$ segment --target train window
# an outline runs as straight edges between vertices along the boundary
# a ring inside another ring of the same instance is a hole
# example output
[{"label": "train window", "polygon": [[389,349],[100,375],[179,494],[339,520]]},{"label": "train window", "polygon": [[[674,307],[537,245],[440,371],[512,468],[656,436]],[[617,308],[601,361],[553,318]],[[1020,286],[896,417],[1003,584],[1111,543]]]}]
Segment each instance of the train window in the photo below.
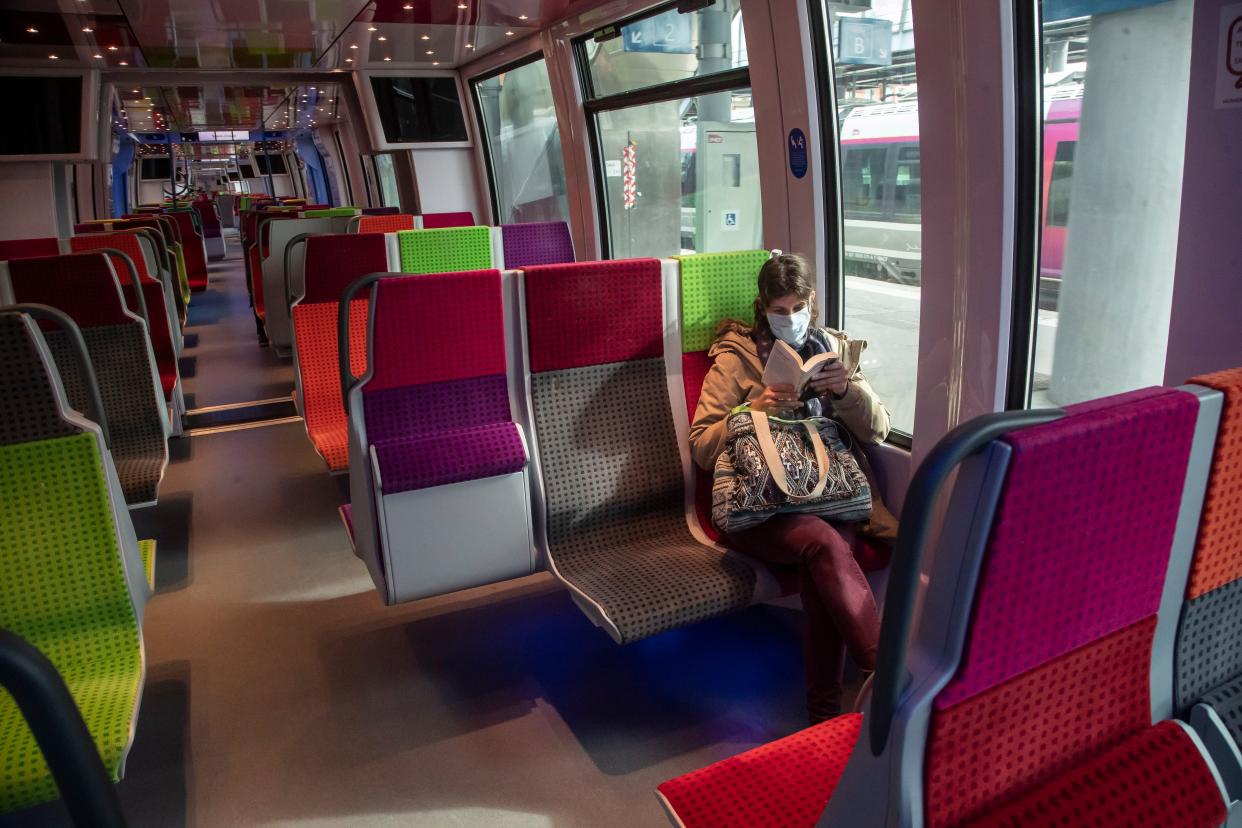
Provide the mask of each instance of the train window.
[{"label": "train window", "polygon": [[672,8],[602,30],[576,43],[587,112],[593,118],[592,146],[595,156],[601,214],[607,216],[603,244],[606,256],[657,256],[754,248],[762,245],[762,219],[754,113],[738,0],[718,0],[708,7],[684,15]]},{"label": "train window", "polygon": [[861,366],[889,410],[894,431],[909,435],[914,424],[921,272],[921,183],[917,92],[912,12],[910,0],[874,0],[866,10],[854,11],[842,4],[824,3],[822,45],[831,51],[839,143],[837,158],[841,201],[840,230],[843,258],[840,325],[850,336],[868,341]]},{"label": "train window", "polygon": [[1039,4],[1040,15],[1023,21],[1024,27],[1040,26],[1042,48],[1029,55],[1039,85],[1021,92],[1018,105],[1031,113],[1042,137],[1040,155],[1026,161],[1037,174],[1026,200],[1039,234],[1028,255],[1039,257],[1017,270],[1009,406],[1057,407],[1163,382],[1179,227],[1189,81],[1191,3],[1138,4],[1119,11],[1082,16],[1100,5],[1056,1]]},{"label": "train window", "polygon": [[584,42],[582,54],[589,70],[584,79],[591,97],[601,97],[689,79],[744,67],[748,64],[744,33],[738,0],[717,0],[696,11],[683,13],[672,7],[617,25],[605,27]]},{"label": "train window", "polygon": [[401,207],[397,178],[393,158],[389,153],[378,153],[372,156],[375,167],[377,184],[382,205],[388,207]]},{"label": "train window", "polygon": [[493,200],[497,223],[568,220],[567,189],[560,135],[546,62],[542,57],[473,82],[475,103],[484,135]]}]

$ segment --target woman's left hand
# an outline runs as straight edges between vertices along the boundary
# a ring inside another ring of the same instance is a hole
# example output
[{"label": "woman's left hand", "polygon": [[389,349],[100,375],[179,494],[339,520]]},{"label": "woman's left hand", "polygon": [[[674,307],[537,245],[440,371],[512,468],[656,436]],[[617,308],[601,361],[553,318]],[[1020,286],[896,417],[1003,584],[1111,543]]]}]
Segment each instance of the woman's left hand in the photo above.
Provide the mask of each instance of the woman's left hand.
[{"label": "woman's left hand", "polygon": [[809,384],[817,396],[822,396],[826,393],[830,393],[837,397],[842,396],[848,389],[848,372],[842,362],[838,359],[834,359],[821,366],[818,372],[810,379]]}]

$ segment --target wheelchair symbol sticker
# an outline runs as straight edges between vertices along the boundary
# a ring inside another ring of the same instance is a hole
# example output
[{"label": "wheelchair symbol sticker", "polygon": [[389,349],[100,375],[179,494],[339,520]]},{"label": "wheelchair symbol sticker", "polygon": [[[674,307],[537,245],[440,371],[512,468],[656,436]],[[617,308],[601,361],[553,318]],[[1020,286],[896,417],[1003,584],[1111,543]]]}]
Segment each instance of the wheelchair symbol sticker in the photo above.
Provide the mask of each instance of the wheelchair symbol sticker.
[{"label": "wheelchair symbol sticker", "polygon": [[722,219],[723,221],[723,228],[726,230],[737,230],[739,223],[737,211],[724,211]]}]

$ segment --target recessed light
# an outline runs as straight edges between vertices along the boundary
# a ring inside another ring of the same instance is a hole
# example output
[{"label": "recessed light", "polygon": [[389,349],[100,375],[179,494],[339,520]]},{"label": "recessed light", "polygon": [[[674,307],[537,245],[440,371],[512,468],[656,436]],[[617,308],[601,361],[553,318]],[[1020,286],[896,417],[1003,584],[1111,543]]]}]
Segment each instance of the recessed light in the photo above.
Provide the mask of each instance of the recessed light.
[{"label": "recessed light", "polygon": [[409,10],[413,10],[414,6],[410,3],[406,3],[403,7],[403,9],[409,11]]},{"label": "recessed light", "polygon": [[382,59],[386,62],[388,62],[392,60],[392,58],[388,56],[387,56]]},{"label": "recessed light", "polygon": [[120,48],[119,47],[115,45],[110,45],[108,48],[109,51],[116,51]]},{"label": "recessed light", "polygon": [[96,59],[103,59],[103,55],[101,54],[95,54],[92,56]]},{"label": "recessed light", "polygon": [[427,41],[431,39],[429,34],[423,34],[420,39],[424,41]]},{"label": "recessed light", "polygon": [[519,19],[524,21],[529,19],[527,15],[525,14],[521,14],[523,15],[519,15]]},{"label": "recessed light", "polygon": [[368,31],[373,32],[378,31],[377,27],[373,26],[369,26],[371,27],[368,27]]},{"label": "recessed light", "polygon": [[26,29],[27,33],[33,34],[37,34],[39,30],[35,26],[31,26]]},{"label": "recessed light", "polygon": [[129,65],[127,61],[120,61],[119,64],[121,66],[127,66]]},{"label": "recessed light", "polygon": [[309,87],[309,90],[312,91],[316,91],[316,87]]},{"label": "recessed light", "polygon": [[352,58],[347,58],[346,57],[345,62],[354,62]]},{"label": "recessed light", "polygon": [[437,66],[441,64],[440,63],[439,61],[433,61],[432,64],[433,66]]},{"label": "recessed light", "polygon": [[59,56],[55,54],[50,54],[49,53],[48,58],[52,60],[58,60]]},{"label": "recessed light", "polygon": [[509,30],[505,32],[506,37],[507,36],[513,36],[515,33],[511,30]]},{"label": "recessed light", "polygon": [[348,47],[352,50],[355,50],[359,48],[357,44],[352,44]]},{"label": "recessed light", "polygon": [[456,7],[460,10],[464,10],[468,8],[467,4],[463,3],[459,3]]},{"label": "recessed light", "polygon": [[426,50],[426,55],[434,55],[436,51],[432,50]]},{"label": "recessed light", "polygon": [[90,27],[83,27],[82,30],[83,33],[92,33],[93,29]]},{"label": "recessed light", "polygon": [[386,41],[387,37],[382,35],[378,37],[378,41]]}]

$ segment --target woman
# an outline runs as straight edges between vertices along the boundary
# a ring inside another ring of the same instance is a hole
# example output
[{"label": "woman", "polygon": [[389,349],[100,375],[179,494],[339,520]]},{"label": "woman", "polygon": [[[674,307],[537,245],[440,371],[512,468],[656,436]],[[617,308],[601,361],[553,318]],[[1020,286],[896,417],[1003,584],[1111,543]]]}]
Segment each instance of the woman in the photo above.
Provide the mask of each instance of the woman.
[{"label": "woman", "polygon": [[[787,418],[829,415],[845,426],[858,442],[879,443],[889,434],[889,414],[859,370],[859,357],[866,343],[851,340],[843,333],[816,326],[814,279],[804,258],[775,251],[759,272],[753,326],[729,319],[722,324],[710,353],[713,363],[704,383],[690,434],[691,451],[698,466],[711,471],[725,446],[728,415],[738,406],[747,402],[752,409]],[[850,542],[855,529],[887,541],[895,537],[895,521],[879,501],[873,488],[873,516],[870,523],[859,527],[835,526],[814,515],[777,514],[755,527],[725,537],[730,547],[766,563],[799,565],[806,622],[804,641],[808,714],[814,724],[840,714],[842,707],[842,674],[845,650],[863,671],[874,671],[879,637],[879,615],[871,590],[853,555]],[[785,341],[805,359],[817,353],[834,352],[840,357],[823,365],[799,400],[791,385],[765,386],[762,381],[763,368],[776,338]]]}]

